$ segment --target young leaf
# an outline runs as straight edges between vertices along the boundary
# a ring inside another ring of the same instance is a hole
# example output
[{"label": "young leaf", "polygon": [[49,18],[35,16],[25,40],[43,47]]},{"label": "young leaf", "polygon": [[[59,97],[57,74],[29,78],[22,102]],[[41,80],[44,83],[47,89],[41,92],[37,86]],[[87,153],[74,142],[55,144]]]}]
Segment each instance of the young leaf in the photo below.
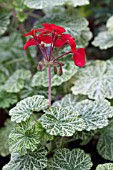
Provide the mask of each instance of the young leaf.
[{"label": "young leaf", "polygon": [[65,170],[90,170],[92,166],[92,164],[91,160],[90,155],[85,153],[83,150],[79,149],[74,149],[71,151],[68,149],[65,148],[57,150],[53,157],[53,159],[52,157],[48,163],[48,165],[47,169],[50,170],[50,169],[53,170],[62,170],[60,169]]},{"label": "young leaf", "polygon": [[45,97],[40,95],[34,95],[36,96],[29,97],[20,101],[15,107],[11,109],[9,113],[11,117],[11,120],[17,123],[21,123],[19,122],[24,121],[31,116],[31,115],[34,111],[38,111],[37,112],[44,109],[48,107],[48,100],[43,98]]},{"label": "young leaf", "polygon": [[107,163],[103,164],[99,164],[96,169],[97,170],[113,170],[113,163]]},{"label": "young leaf", "polygon": [[113,98],[113,76],[112,72],[113,68],[113,60],[108,60],[106,61],[96,61],[92,63],[94,64],[89,65],[85,68],[81,69],[81,71],[77,74],[76,75],[74,83],[74,85],[71,90],[72,90],[72,93],[76,95],[79,94],[89,95],[88,96],[89,98],[94,99],[102,99],[106,98],[111,99]]},{"label": "young leaf", "polygon": [[85,124],[83,120],[79,115],[77,111],[71,111],[61,107],[53,107],[47,110],[45,110],[45,114],[40,118],[40,121],[42,125],[46,130],[49,134],[53,135],[68,136],[72,136],[76,130],[80,131],[84,129],[85,128]]},{"label": "young leaf", "polygon": [[[51,75],[52,79],[51,78],[52,84],[52,86],[58,86],[62,84],[62,83],[67,81],[77,72],[78,68],[74,66],[76,65],[73,64],[73,61],[69,61],[71,62],[67,62],[63,67],[63,74],[62,76],[56,75],[55,76],[54,71],[52,67]],[[48,78],[47,71],[45,68],[43,71],[39,72],[37,72],[34,76],[32,80],[32,85],[33,87],[38,86],[48,87]]]},{"label": "young leaf", "polygon": [[30,71],[29,70],[19,69],[20,70],[16,70],[10,78],[9,76],[9,78],[6,82],[4,86],[4,88],[7,92],[14,93],[20,92],[21,89],[23,89],[25,81],[25,80],[30,79],[31,75]]},{"label": "young leaf", "polygon": [[47,152],[44,147],[40,146],[39,146],[37,150],[34,152],[29,152],[25,155],[23,156],[18,153],[14,153],[11,155],[11,159],[10,162],[3,167],[3,170],[16,170],[14,169],[19,170],[43,170],[47,165],[47,157],[46,159]]},{"label": "young leaf", "polygon": [[13,127],[13,124],[8,118],[5,123],[5,127],[0,128],[0,155],[4,157],[10,154],[9,149],[8,137]]},{"label": "young leaf", "polygon": [[102,133],[97,144],[97,148],[98,152],[103,158],[108,160],[113,161],[113,120],[104,130],[103,132],[102,130]]}]

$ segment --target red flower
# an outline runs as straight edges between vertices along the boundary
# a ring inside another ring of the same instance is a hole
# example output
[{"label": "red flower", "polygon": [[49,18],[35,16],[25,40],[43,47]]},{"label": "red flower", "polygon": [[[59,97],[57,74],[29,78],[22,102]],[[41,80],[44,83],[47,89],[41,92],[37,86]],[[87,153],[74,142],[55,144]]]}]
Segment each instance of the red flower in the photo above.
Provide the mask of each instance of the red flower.
[{"label": "red flower", "polygon": [[29,46],[33,46],[37,45],[37,41],[40,45],[41,41],[40,39],[37,35],[36,39],[32,38],[31,38],[26,42],[24,46],[24,50],[26,50]]},{"label": "red flower", "polygon": [[56,24],[43,23],[45,24],[41,24],[43,25],[45,30],[58,34],[61,34],[65,32],[66,31],[63,27],[55,25]]},{"label": "red flower", "polygon": [[37,28],[39,29],[34,29],[29,32],[23,35],[26,36],[31,36],[29,35],[33,36],[36,36],[37,31],[38,32],[42,32],[46,30],[42,28]]},{"label": "red flower", "polygon": [[78,51],[77,49],[73,56],[73,59],[76,66],[83,67],[85,64],[85,50],[83,48],[79,48]]}]

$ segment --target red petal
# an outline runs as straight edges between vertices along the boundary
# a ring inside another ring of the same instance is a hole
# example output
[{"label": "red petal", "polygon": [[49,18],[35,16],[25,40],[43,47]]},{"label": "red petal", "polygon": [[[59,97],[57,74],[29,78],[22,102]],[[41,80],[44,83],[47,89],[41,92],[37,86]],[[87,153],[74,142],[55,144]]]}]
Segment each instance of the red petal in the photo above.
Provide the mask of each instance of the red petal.
[{"label": "red petal", "polygon": [[83,48],[79,49],[74,53],[73,58],[74,62],[76,66],[83,67],[85,64],[85,52]]},{"label": "red petal", "polygon": [[45,27],[43,28],[46,29],[51,32],[54,31],[58,34],[61,34],[66,31],[63,27],[55,25],[56,24],[43,23],[45,24],[41,24]]},{"label": "red petal", "polygon": [[40,29],[34,29],[29,32],[23,35],[25,36],[29,36],[32,35],[30,36],[35,36],[37,32],[41,32],[46,31],[42,28],[38,28]]},{"label": "red petal", "polygon": [[32,46],[37,45],[37,44],[34,38],[30,38],[25,44],[24,46],[24,50],[25,50],[30,46]]},{"label": "red petal", "polygon": [[50,36],[43,36],[41,37],[41,41],[42,41],[47,44],[50,44],[52,41],[52,37]]}]

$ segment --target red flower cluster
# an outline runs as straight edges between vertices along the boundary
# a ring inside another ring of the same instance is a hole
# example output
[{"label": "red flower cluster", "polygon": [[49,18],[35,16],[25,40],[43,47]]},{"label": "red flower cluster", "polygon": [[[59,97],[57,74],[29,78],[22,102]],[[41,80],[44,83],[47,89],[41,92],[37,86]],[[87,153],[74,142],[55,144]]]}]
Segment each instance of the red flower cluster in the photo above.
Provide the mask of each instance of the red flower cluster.
[{"label": "red flower cluster", "polygon": [[[76,66],[83,67],[85,64],[85,52],[83,48],[76,49],[76,43],[74,38],[69,34],[65,34],[66,30],[63,27],[55,25],[55,24],[44,23],[43,26],[43,28],[34,29],[29,32],[23,35],[26,36],[31,36],[33,37],[29,39],[24,46],[24,50],[25,50],[30,46],[38,45],[41,51],[44,58],[45,59],[49,62],[52,63],[58,63],[55,61],[67,54],[72,53],[74,62]],[[56,53],[55,51],[55,54],[58,55],[59,50],[65,46],[68,45],[70,46],[70,51],[69,51],[62,55],[55,58],[57,56],[53,56],[54,52],[53,54],[54,49],[58,49]],[[50,44],[50,52],[49,57],[46,51],[45,44]],[[38,31],[40,33],[37,35]],[[60,65],[61,66],[59,62],[58,65]]]}]

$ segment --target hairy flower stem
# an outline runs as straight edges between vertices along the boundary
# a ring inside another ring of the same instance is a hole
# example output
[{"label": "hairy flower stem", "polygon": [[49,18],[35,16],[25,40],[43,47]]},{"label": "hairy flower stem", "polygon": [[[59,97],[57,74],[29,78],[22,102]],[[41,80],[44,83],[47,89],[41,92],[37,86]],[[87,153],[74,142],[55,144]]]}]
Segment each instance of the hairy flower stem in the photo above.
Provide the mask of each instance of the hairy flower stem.
[{"label": "hairy flower stem", "polygon": [[58,57],[53,60],[54,61],[58,60],[59,59],[68,54],[73,53],[70,51],[68,52],[67,52]]},{"label": "hairy flower stem", "polygon": [[51,107],[51,66],[48,66],[48,95],[49,103],[49,107]]}]

